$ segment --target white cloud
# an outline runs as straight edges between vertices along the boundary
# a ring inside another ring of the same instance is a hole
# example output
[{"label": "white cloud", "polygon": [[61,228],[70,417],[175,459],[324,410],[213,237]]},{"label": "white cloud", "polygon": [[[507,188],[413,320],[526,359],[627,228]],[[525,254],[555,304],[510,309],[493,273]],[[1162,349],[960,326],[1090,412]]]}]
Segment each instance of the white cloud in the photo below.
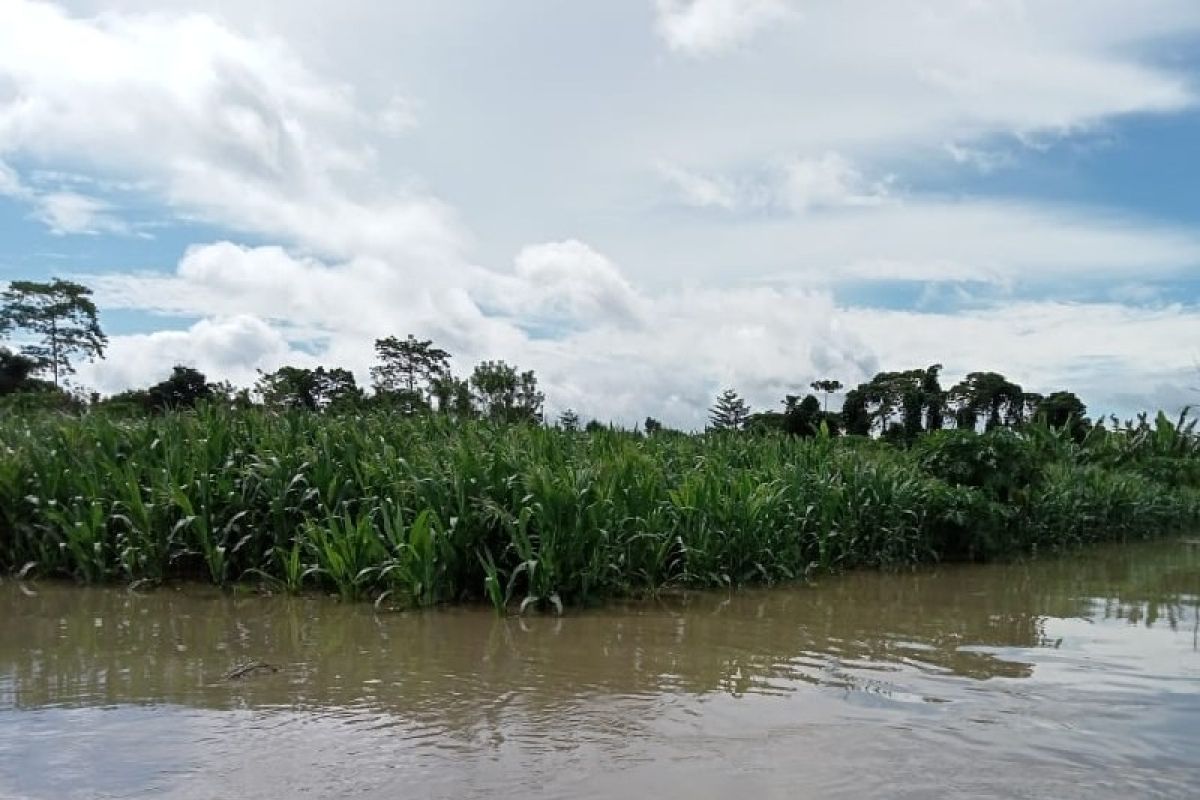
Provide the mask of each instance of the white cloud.
[{"label": "white cloud", "polygon": [[71,191],[57,191],[39,194],[34,197],[35,214],[54,234],[85,234],[112,233],[125,234],[130,232],[130,227],[113,214],[111,205],[102,200]]},{"label": "white cloud", "polygon": [[[1129,380],[1174,387],[1180,336],[1196,315],[1184,307],[1155,320],[1096,307],[1012,307],[1031,334],[1013,335],[1004,307],[965,316],[839,309],[830,289],[847,280],[979,281],[998,287],[1084,283],[1120,287],[1189,274],[1200,264],[1200,236],[1121,211],[1028,198],[906,195],[885,176],[943,152],[980,167],[989,141],[1052,142],[1132,113],[1170,113],[1195,106],[1193,79],[1160,52],[1163,44],[1200,31],[1200,6],[1192,0],[1146,0],[1132,15],[1125,0],[986,3],[854,0],[803,4],[803,19],[783,0],[662,0],[653,7],[658,34],[673,52],[693,57],[741,48],[736,58],[671,58],[647,44],[647,5],[511,3],[484,15],[473,2],[363,4],[336,20],[318,0],[213,1],[196,13],[196,0],[74,0],[70,8],[24,0],[0,0],[0,190],[42,209],[44,195],[62,194],[46,219],[64,231],[115,228],[120,208],[101,208],[113,186],[142,194],[158,215],[197,220],[275,247],[221,243],[190,248],[171,275],[107,275],[97,282],[103,306],[202,316],[190,330],[114,338],[113,357],[94,372],[103,388],[160,380],[173,361],[191,358],[216,375],[245,381],[255,366],[311,358],[365,372],[374,336],[412,332],[433,338],[460,356],[458,368],[499,356],[539,370],[554,403],[631,421],[647,414],[694,425],[715,390],[734,384],[761,407],[825,374],[853,383],[875,368],[931,360],[994,364],[1027,383],[1059,376],[1108,398]],[[1175,359],[1143,368],[1121,338]],[[84,175],[95,185],[37,178],[48,171]],[[667,190],[685,205],[733,213],[694,213],[662,202]],[[1094,334],[1091,346],[1069,334],[1075,325]],[[1086,356],[1074,373],[1068,345]],[[1116,288],[1112,297],[1147,297]],[[994,343],[1008,335],[1020,349]]]},{"label": "white cloud", "polygon": [[726,178],[701,175],[665,161],[660,160],[657,165],[658,170],[663,179],[677,191],[680,201],[686,205],[698,208],[714,207],[732,211],[746,204],[747,199],[742,188]]},{"label": "white cloud", "polygon": [[0,196],[17,197],[23,196],[26,192],[26,188],[15,170],[0,159]]},{"label": "white cloud", "polygon": [[[313,74],[284,43],[270,38],[248,39],[205,15],[102,15],[89,19],[70,16],[54,5],[23,0],[1,0],[0,79],[11,88],[0,96],[0,155],[15,154],[35,163],[68,164],[114,178],[133,177],[142,180],[176,212],[241,231],[280,237],[338,258],[372,253],[435,265],[454,255],[461,243],[459,228],[447,206],[419,192],[382,186],[373,176],[378,157],[366,134],[381,125],[394,130],[408,123],[402,98],[395,98],[377,115],[360,111],[351,87]],[[62,197],[44,215],[51,222],[79,222],[87,210],[82,200]]]},{"label": "white cloud", "polygon": [[212,379],[226,379],[242,386],[251,386],[257,378],[256,369],[272,370],[284,364],[305,365],[312,357],[292,349],[281,333],[262,320],[250,315],[239,315],[235,317],[204,319],[184,330],[167,330],[144,334],[115,336],[111,338],[105,359],[79,367],[79,382],[107,395],[134,386],[145,386],[166,379],[174,365],[186,365],[199,369]]},{"label": "white cloud", "polygon": [[662,178],[676,189],[680,200],[685,205],[700,208],[718,208],[730,211],[787,212],[801,214],[816,210],[842,207],[878,205],[890,199],[890,178],[871,182],[851,160],[836,152],[828,152],[818,156],[779,159],[764,170],[736,176],[698,174],[661,159],[657,166]]},{"label": "white cloud", "polygon": [[886,200],[888,195],[888,180],[869,183],[856,166],[848,159],[837,153],[830,152],[816,158],[797,158],[787,161],[783,167],[784,180],[782,187],[782,196],[786,205],[794,211],[802,213],[811,209],[824,207],[876,205]]},{"label": "white cloud", "polygon": [[700,55],[722,51],[742,43],[767,26],[786,18],[791,13],[787,3],[782,0],[655,0],[656,24],[659,33],[671,49],[691,55]]},{"label": "white cloud", "polygon": [[998,149],[989,149],[978,147],[972,147],[950,142],[944,145],[944,149],[953,161],[957,164],[970,166],[982,174],[989,174],[1004,168],[1015,166],[1017,159],[1013,153]]},{"label": "white cloud", "polygon": [[566,328],[580,326],[613,324],[638,327],[647,315],[643,300],[611,261],[584,243],[574,240],[526,246],[516,256],[513,276],[504,276],[481,273],[481,286],[474,293],[488,310],[501,312],[518,324],[524,321]]}]

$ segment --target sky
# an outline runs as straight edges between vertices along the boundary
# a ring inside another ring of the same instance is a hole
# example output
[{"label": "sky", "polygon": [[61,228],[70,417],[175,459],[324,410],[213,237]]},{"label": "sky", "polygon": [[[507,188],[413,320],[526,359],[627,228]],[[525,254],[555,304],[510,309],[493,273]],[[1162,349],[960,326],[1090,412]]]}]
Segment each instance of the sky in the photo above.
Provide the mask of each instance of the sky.
[{"label": "sky", "polygon": [[821,377],[853,385],[878,372],[942,364],[947,385],[971,371],[998,370],[1031,391],[1075,390],[1096,414],[1179,407],[1200,400],[1200,7],[1194,0],[702,0],[505,1],[231,0],[0,0],[0,280],[68,277],[93,287],[110,343],[106,359],[79,368],[79,384],[106,393],[159,381],[180,363],[244,386],[281,364],[346,366],[367,382],[375,337],[413,333],[451,351],[458,373],[494,357],[537,371],[552,415],[570,406],[585,417],[631,423],[650,415],[677,426],[700,427],[715,393],[732,386],[762,411]]}]

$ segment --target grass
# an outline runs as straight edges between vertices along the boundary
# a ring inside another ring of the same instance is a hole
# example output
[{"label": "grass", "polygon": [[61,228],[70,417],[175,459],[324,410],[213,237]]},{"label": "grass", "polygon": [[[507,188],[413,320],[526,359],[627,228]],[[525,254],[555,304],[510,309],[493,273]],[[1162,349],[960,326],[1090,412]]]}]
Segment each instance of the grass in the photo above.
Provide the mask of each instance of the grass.
[{"label": "grass", "polygon": [[617,431],[578,433],[536,427],[375,413],[353,416],[204,409],[143,419],[33,415],[0,420],[0,569],[95,582],[205,579],[218,585],[255,580],[280,591],[333,590],[343,597],[412,607],[481,599],[502,610],[553,609],[675,587],[704,588],[795,581],[817,571],[896,566],[943,560],[981,560],[1106,540],[1152,537],[1188,529],[1200,521],[1200,452],[1193,425],[1160,419],[1117,431],[1095,431],[1080,444],[1054,429],[938,432],[905,450],[870,440],[735,434],[641,436]]}]

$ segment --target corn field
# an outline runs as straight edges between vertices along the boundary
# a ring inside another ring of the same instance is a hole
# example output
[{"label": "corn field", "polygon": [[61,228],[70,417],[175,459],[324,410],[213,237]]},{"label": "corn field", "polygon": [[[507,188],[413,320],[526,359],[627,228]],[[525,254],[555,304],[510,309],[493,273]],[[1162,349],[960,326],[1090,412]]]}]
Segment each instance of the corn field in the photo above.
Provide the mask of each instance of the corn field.
[{"label": "corn field", "polygon": [[982,560],[1113,539],[1153,537],[1193,529],[1200,520],[1200,452],[1193,424],[1161,418],[1122,430],[1096,431],[1080,444],[1049,428],[929,434],[908,450],[865,439],[794,439],[780,435],[587,433],[432,416],[408,417],[381,412],[347,416],[211,408],[131,420],[92,414],[79,418],[38,415],[0,419],[0,570],[34,576],[146,585],[178,579],[254,584],[275,591],[331,590],[346,598],[402,608],[483,600],[503,612],[561,608],[675,588],[705,588],[796,581],[821,571],[900,566],[945,560]]}]

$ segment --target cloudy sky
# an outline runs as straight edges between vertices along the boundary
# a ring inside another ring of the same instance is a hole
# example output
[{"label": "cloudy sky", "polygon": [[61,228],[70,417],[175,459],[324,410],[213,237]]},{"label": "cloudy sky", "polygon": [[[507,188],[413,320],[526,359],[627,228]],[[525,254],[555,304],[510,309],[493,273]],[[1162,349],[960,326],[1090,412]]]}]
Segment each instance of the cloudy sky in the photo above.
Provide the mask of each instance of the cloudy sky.
[{"label": "cloudy sky", "polygon": [[0,279],[69,276],[95,287],[111,342],[108,359],[81,371],[81,381],[104,392],[159,380],[178,362],[242,384],[283,363],[345,365],[366,380],[375,336],[416,333],[450,349],[460,372],[487,357],[538,370],[552,409],[631,422],[649,414],[683,426],[697,424],[715,392],[733,385],[760,409],[824,376],[854,384],[876,371],[943,363],[950,381],[971,370],[999,370],[1031,390],[1076,389],[1095,412],[1183,405],[1200,392],[1200,4],[1193,0],[676,0],[394,0],[218,0],[0,1]]}]

